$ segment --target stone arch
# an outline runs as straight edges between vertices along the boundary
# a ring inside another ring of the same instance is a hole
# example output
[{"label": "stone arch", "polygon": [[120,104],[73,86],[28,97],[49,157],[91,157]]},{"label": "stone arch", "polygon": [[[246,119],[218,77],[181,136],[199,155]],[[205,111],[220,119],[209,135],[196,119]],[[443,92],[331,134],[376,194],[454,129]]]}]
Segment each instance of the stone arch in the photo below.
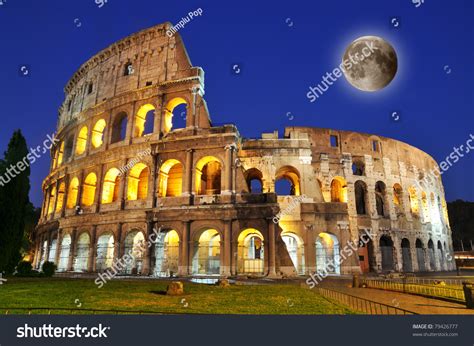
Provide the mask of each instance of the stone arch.
[{"label": "stone arch", "polygon": [[83,272],[87,271],[88,267],[88,263],[90,247],[90,238],[89,233],[85,231],[80,233],[77,239],[76,244],[76,248],[73,267],[73,270],[77,272]]},{"label": "stone arch", "polygon": [[315,245],[316,247],[316,267],[318,273],[340,274],[340,251],[339,242],[338,238],[334,234],[326,232],[321,232],[316,239]]},{"label": "stone arch", "polygon": [[104,141],[104,133],[106,125],[106,121],[103,119],[99,119],[95,124],[92,131],[91,137],[91,141],[93,148],[97,148],[101,147]]},{"label": "stone arch", "polygon": [[419,207],[417,191],[415,187],[413,186],[411,186],[408,190],[408,194],[410,206],[411,213],[415,215],[418,215],[419,213]]},{"label": "stone arch", "polygon": [[139,229],[131,229],[127,234],[124,240],[124,256],[130,257],[130,261],[124,261],[125,263],[123,270],[125,274],[132,274],[134,275],[141,274],[143,267],[143,263],[145,252],[145,237],[143,231]]},{"label": "stone arch", "polygon": [[128,121],[128,117],[127,113],[122,111],[115,115],[112,124],[110,142],[112,144],[120,142],[125,140],[126,138],[127,126]]},{"label": "stone arch", "polygon": [[74,208],[77,204],[77,200],[79,188],[79,180],[76,176],[70,181],[68,191],[67,202],[66,206],[69,210],[70,209]]},{"label": "stone arch", "polygon": [[441,270],[445,270],[446,268],[445,263],[445,256],[443,247],[441,241],[438,240],[437,245],[437,254],[439,261],[439,269]]},{"label": "stone arch", "polygon": [[410,242],[407,238],[403,238],[401,242],[402,254],[402,266],[403,272],[411,272],[413,271],[411,254]]},{"label": "stone arch", "polygon": [[292,166],[287,165],[279,168],[276,173],[275,179],[275,183],[277,186],[278,181],[282,180],[286,180],[290,183],[290,187],[288,193],[282,195],[294,195],[298,196],[301,195],[300,175],[297,169]]},{"label": "stone arch", "polygon": [[95,196],[97,181],[97,177],[95,173],[91,172],[87,176],[84,181],[83,185],[82,200],[82,205],[87,206],[85,207],[91,206],[94,204],[95,200]]},{"label": "stone arch", "polygon": [[48,210],[47,214],[49,215],[53,213],[54,209],[54,205],[56,200],[56,192],[57,194],[56,186],[52,186],[51,188],[50,186],[49,201],[48,206]]},{"label": "stone arch", "polygon": [[418,238],[417,238],[415,243],[416,249],[417,262],[418,266],[418,271],[426,271],[425,258],[425,250],[422,241]]},{"label": "stone arch", "polygon": [[131,169],[128,177],[127,190],[127,200],[142,200],[146,199],[148,195],[149,173],[149,169],[147,165],[143,163],[136,163]]},{"label": "stone arch", "polygon": [[175,276],[178,272],[179,252],[179,247],[180,239],[179,235],[177,231],[173,229],[166,230],[161,230],[157,237],[155,241],[155,257],[154,276],[163,277],[171,277]]},{"label": "stone arch", "polygon": [[108,170],[105,175],[103,185],[101,200],[101,204],[106,204],[115,202],[119,200],[119,191],[121,172],[115,167]]},{"label": "stone arch", "polygon": [[250,168],[244,172],[244,174],[248,188],[250,193],[263,193],[263,175],[261,171],[259,169],[255,168]]},{"label": "stone arch", "polygon": [[173,159],[168,159],[161,165],[159,173],[159,186],[158,195],[161,197],[174,197],[181,196],[183,187],[183,174],[184,170],[183,165],[179,160]]},{"label": "stone arch", "polygon": [[56,152],[56,159],[55,161],[54,168],[58,167],[62,165],[63,161],[65,147],[65,143],[63,140],[59,146],[59,148]]},{"label": "stone arch", "polygon": [[74,141],[74,137],[71,133],[66,139],[64,143],[64,161],[68,162],[72,157],[73,155]]},{"label": "stone arch", "polygon": [[154,132],[154,121],[156,114],[156,109],[154,105],[147,103],[149,104],[142,105],[135,116],[134,127],[134,137],[139,137],[150,134]]},{"label": "stone arch", "polygon": [[70,234],[66,234],[64,235],[63,235],[59,249],[59,254],[58,271],[63,272],[61,271],[66,271],[68,268],[69,259],[71,248],[72,242]]},{"label": "stone arch", "polygon": [[199,236],[195,242],[193,259],[192,264],[192,273],[195,275],[220,275],[220,245],[221,237],[219,231],[213,228],[209,228],[201,231]]},{"label": "stone arch", "polygon": [[381,181],[377,181],[375,185],[375,193],[376,207],[377,215],[384,217],[388,216],[389,212],[388,207],[386,201],[386,184]]},{"label": "stone arch", "polygon": [[262,234],[259,230],[252,228],[248,228],[241,231],[238,237],[238,255],[237,272],[240,274],[254,274],[263,275],[265,266],[264,261],[264,238]]},{"label": "stone arch", "polygon": [[75,150],[76,155],[82,155],[85,151],[87,146],[88,134],[88,128],[87,126],[83,126],[79,132],[77,137],[76,144],[76,152]]},{"label": "stone arch", "polygon": [[364,176],[365,174],[365,164],[363,159],[361,158],[354,158],[352,164],[351,168],[352,170],[352,174],[358,176]]},{"label": "stone arch", "polygon": [[394,270],[394,251],[393,242],[390,236],[386,235],[380,236],[379,245],[381,253],[381,258],[382,270],[385,271],[389,271]]},{"label": "stone arch", "polygon": [[402,209],[403,211],[403,190],[400,184],[399,183],[395,183],[393,186],[393,202],[397,213],[401,212]]},{"label": "stone arch", "polygon": [[60,183],[59,186],[57,193],[56,205],[55,212],[57,213],[61,211],[63,207],[64,203],[64,197],[66,188],[65,185],[64,181]]},{"label": "stone arch", "polygon": [[213,156],[206,156],[201,158],[197,161],[195,170],[196,172],[195,184],[195,188],[196,194],[201,195],[208,195],[219,194],[221,193],[222,179],[222,165],[221,161],[217,158]]},{"label": "stone arch", "polygon": [[[164,125],[163,130],[164,134],[168,133],[169,132],[174,128],[177,126],[173,126],[173,119],[175,115],[174,113],[173,113],[178,106],[183,105],[183,104],[187,106],[187,102],[184,98],[178,97],[176,97],[168,101],[164,110]],[[177,123],[177,121],[174,122]]]},{"label": "stone arch", "polygon": [[436,265],[435,255],[434,244],[432,240],[433,239],[429,239],[428,244],[428,256],[429,258],[430,268],[432,271],[436,271],[437,270]]},{"label": "stone arch", "polygon": [[96,262],[96,271],[101,272],[107,269],[112,267],[114,258],[115,244],[114,234],[110,231],[106,231],[99,236],[97,240],[97,244],[96,249],[97,253]]},{"label": "stone arch", "polygon": [[367,215],[368,213],[368,205],[367,190],[367,186],[364,181],[359,180],[355,182],[354,187],[355,197],[356,211],[358,215]]},{"label": "stone arch", "polygon": [[304,243],[303,239],[295,233],[288,231],[283,231],[281,234],[282,239],[285,244],[287,250],[292,261],[294,267],[296,271],[299,275],[305,275],[305,262]]},{"label": "stone arch", "polygon": [[331,202],[336,202],[347,203],[347,183],[345,179],[339,176],[335,176],[331,182]]}]

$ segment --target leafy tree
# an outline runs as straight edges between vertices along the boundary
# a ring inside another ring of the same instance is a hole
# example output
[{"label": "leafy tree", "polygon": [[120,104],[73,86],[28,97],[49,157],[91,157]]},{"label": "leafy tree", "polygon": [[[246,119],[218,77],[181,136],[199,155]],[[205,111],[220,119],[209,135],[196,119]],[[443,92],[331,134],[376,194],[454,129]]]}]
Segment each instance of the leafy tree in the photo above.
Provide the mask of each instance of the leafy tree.
[{"label": "leafy tree", "polygon": [[[28,195],[30,188],[29,175],[30,177],[30,170],[29,163],[25,159],[28,153],[26,141],[19,129],[12,134],[4,159],[0,163],[0,175],[6,178],[0,186],[0,271],[5,271],[11,273],[21,258],[21,248],[25,230],[25,217],[29,200]],[[24,165],[25,161],[29,165]]]}]

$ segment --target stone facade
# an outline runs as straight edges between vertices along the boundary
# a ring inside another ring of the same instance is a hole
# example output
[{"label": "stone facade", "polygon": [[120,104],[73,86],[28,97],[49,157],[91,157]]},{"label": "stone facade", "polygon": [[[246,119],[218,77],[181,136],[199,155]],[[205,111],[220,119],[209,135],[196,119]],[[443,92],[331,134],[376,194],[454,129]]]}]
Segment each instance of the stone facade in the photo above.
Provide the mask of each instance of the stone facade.
[{"label": "stone facade", "polygon": [[[134,260],[121,269],[122,274],[166,276],[233,275],[268,276],[272,277],[302,275],[319,270],[338,274],[359,272],[453,270],[451,234],[447,218],[443,187],[440,178],[420,189],[419,181],[436,166],[436,162],[427,154],[402,142],[382,137],[353,132],[301,127],[286,128],[282,139],[277,132],[264,134],[261,139],[244,139],[234,125],[213,126],[204,99],[204,71],[191,64],[179,34],[168,37],[169,22],[139,32],[115,43],[97,54],[80,67],[65,87],[66,98],[59,111],[57,136],[62,142],[52,149],[51,171],[43,183],[44,198],[42,215],[35,233],[34,267],[38,267],[46,260],[54,261],[61,271],[102,272],[129,252]],[[349,244],[358,244],[360,235],[366,231],[372,234],[371,242],[343,256],[341,251]],[[185,107],[182,113],[185,124],[177,129],[178,107]],[[151,246],[140,246],[157,234]],[[331,262],[339,263],[328,268]]]}]

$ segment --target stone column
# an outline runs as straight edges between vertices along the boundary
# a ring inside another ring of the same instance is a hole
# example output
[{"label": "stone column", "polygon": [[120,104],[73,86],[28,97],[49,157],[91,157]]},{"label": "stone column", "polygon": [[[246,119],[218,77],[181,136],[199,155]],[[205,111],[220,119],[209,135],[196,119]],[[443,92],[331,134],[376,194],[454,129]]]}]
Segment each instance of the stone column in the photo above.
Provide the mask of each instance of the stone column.
[{"label": "stone column", "polygon": [[225,146],[225,162],[223,182],[223,187],[222,194],[232,194],[233,162],[233,152],[235,148],[235,144],[233,144]]},{"label": "stone column", "polygon": [[96,186],[95,196],[94,197],[96,205],[95,206],[95,211],[96,213],[99,212],[101,204],[102,189],[103,187],[104,169],[105,165],[101,165],[100,168],[100,170],[98,176],[98,180]]},{"label": "stone column", "polygon": [[151,253],[149,245],[148,247],[148,242],[153,232],[153,221],[148,221],[147,224],[147,230],[144,242],[144,257],[143,262],[142,275],[150,275],[151,263]]},{"label": "stone column", "polygon": [[89,249],[89,253],[87,271],[90,272],[95,272],[96,262],[95,264],[96,254],[96,243],[97,225],[93,225],[92,227],[90,240]]},{"label": "stone column", "polygon": [[191,221],[183,221],[182,224],[182,238],[179,244],[180,246],[180,252],[178,268],[179,276],[187,276],[189,273],[189,247],[192,242],[190,240],[190,231]]},{"label": "stone column", "polygon": [[187,149],[186,152],[186,160],[184,169],[183,180],[183,191],[182,195],[185,196],[190,196],[192,193],[192,189],[193,163],[193,149]]},{"label": "stone column", "polygon": [[[120,201],[120,209],[123,210],[125,205],[126,195],[127,173],[128,172],[125,172],[121,174],[120,179],[119,191]],[[127,159],[125,159],[121,161],[121,167],[125,169],[125,167],[127,164]]]},{"label": "stone column", "polygon": [[77,228],[74,228],[71,234],[71,242],[69,256],[68,260],[67,271],[71,271],[73,270],[75,251],[76,253],[76,244]]},{"label": "stone column", "polygon": [[78,177],[79,181],[78,191],[76,203],[76,206],[81,206],[82,204],[82,199],[84,180],[84,172],[85,171],[81,170]]},{"label": "stone column", "polygon": [[221,272],[223,276],[227,277],[231,276],[232,256],[231,241],[232,243],[232,220],[226,220],[224,223],[224,243],[223,260],[221,268]]},{"label": "stone column", "polygon": [[64,182],[65,188],[63,196],[63,204],[61,210],[61,217],[64,217],[66,212],[68,195],[69,185],[70,182],[69,175],[66,175],[64,178]]},{"label": "stone column", "polygon": [[270,220],[266,221],[268,222],[268,227],[269,251],[269,255],[268,267],[269,271],[268,273],[268,277],[276,277],[276,270],[275,266],[276,260],[276,225]]},{"label": "stone column", "polygon": [[62,242],[62,228],[58,229],[57,239],[56,248],[56,252],[54,262],[56,265],[57,266],[58,266],[60,257],[60,245]]},{"label": "stone column", "polygon": [[123,223],[118,223],[117,225],[117,229],[116,234],[114,248],[114,260],[118,260],[123,256],[122,251],[121,241],[122,237],[122,229]]}]

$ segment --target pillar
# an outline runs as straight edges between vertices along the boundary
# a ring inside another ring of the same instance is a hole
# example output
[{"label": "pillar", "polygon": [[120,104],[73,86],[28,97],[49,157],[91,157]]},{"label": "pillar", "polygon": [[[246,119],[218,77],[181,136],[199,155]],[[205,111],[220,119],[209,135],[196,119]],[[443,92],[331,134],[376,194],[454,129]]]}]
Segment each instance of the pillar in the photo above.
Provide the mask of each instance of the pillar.
[{"label": "pillar", "polygon": [[276,277],[276,270],[275,266],[276,260],[276,224],[272,222],[271,218],[270,220],[266,221],[268,222],[269,248],[268,272],[268,277]]},{"label": "pillar", "polygon": [[192,187],[193,165],[193,149],[187,149],[186,152],[186,160],[184,169],[183,182],[183,191],[182,195],[185,196],[190,196],[192,193]]},{"label": "pillar", "polygon": [[92,228],[90,236],[89,253],[87,271],[89,272],[93,272],[95,271],[96,263],[96,243],[97,225],[93,225]]},{"label": "pillar", "polygon": [[223,259],[221,267],[221,272],[223,276],[227,277],[231,276],[232,256],[231,241],[232,243],[232,220],[226,220],[224,223],[224,244]]},{"label": "pillar", "polygon": [[71,243],[68,261],[67,270],[67,271],[71,271],[73,270],[75,251],[76,253],[76,244],[77,228],[74,228],[71,234]]},{"label": "pillar", "polygon": [[233,151],[235,147],[232,143],[231,145],[227,145],[225,148],[225,156],[223,184],[222,194],[232,194],[232,189],[233,189],[232,185],[233,177]]},{"label": "pillar", "polygon": [[142,271],[142,275],[150,275],[151,269],[151,256],[152,252],[149,246],[148,247],[148,242],[153,232],[153,228],[154,222],[152,221],[148,221],[147,224],[147,228],[146,235],[144,243],[144,255]]},{"label": "pillar", "polygon": [[191,221],[185,221],[181,224],[183,225],[182,239],[180,242],[180,252],[178,270],[180,276],[185,276],[189,275],[189,247],[191,243],[190,238],[190,233]]}]

